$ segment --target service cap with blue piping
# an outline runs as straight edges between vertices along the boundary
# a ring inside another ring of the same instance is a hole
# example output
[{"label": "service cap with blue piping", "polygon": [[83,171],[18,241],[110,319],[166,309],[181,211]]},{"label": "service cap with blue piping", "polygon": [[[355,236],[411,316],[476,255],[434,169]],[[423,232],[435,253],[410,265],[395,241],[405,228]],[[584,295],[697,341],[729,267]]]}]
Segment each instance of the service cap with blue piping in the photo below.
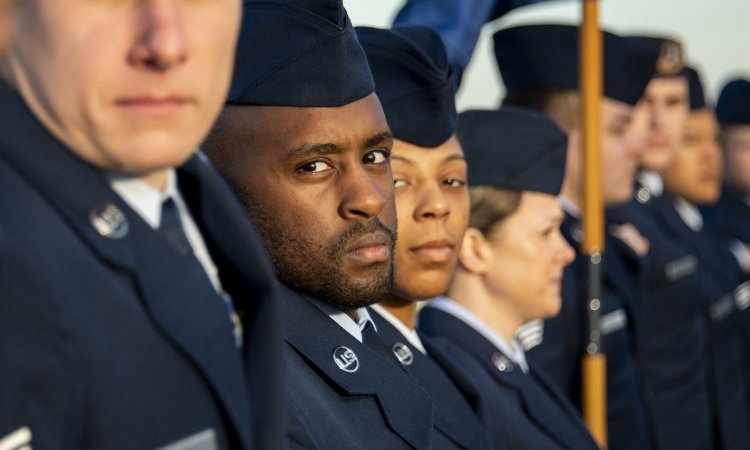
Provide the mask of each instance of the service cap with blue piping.
[{"label": "service cap with blue piping", "polygon": [[374,79],[376,93],[380,101],[390,128],[396,138],[424,147],[436,147],[448,140],[455,130],[456,120],[455,95],[450,64],[442,40],[438,34],[429,28],[420,26],[396,27],[391,30],[363,27],[357,27],[357,34],[367,56]]},{"label": "service cap with blue piping", "polygon": [[471,110],[459,114],[457,133],[466,157],[470,186],[486,185],[558,195],[560,191],[564,174],[567,148],[567,136],[555,123],[544,114],[530,109],[511,107],[504,107],[497,110]]},{"label": "service cap with blue piping", "polygon": [[648,52],[652,55],[655,61],[653,77],[673,77],[686,75],[682,72],[685,66],[685,59],[683,47],[680,41],[675,38],[664,36],[650,36],[637,35],[626,37],[632,42],[643,47]]},{"label": "service cap with blue piping", "polygon": [[[494,34],[494,48],[498,66],[504,83],[509,92],[526,92],[556,90],[577,90],[579,86],[579,27],[564,25],[529,25],[500,30]],[[640,99],[654,72],[655,55],[639,45],[635,45],[623,37],[607,32],[603,32],[603,96],[634,105]]]},{"label": "service cap with blue piping", "polygon": [[241,30],[236,53],[234,72],[227,104],[234,105],[320,107],[336,107],[345,105],[361,99],[374,92],[374,85],[364,52],[359,43],[341,0],[244,0]]}]

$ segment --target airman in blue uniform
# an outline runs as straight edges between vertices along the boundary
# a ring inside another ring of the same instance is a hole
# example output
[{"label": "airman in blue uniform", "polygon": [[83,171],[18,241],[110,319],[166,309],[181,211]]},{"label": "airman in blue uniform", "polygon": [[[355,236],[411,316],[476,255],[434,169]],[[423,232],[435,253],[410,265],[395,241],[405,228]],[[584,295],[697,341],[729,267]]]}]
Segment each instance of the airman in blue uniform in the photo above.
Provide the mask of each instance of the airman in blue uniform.
[{"label": "airman in blue uniform", "polygon": [[670,201],[661,210],[662,226],[679,239],[683,245],[692,249],[698,259],[703,294],[702,315],[708,331],[708,360],[712,369],[710,378],[716,425],[715,444],[721,449],[740,449],[750,447],[750,438],[747,425],[750,421],[747,408],[748,383],[746,375],[747,357],[744,346],[741,320],[735,303],[734,294],[743,277],[741,270],[730,250],[705,229],[698,206],[716,203],[720,194],[721,155],[718,126],[713,110],[706,105],[699,77],[694,70],[687,68],[686,73],[690,87],[690,111],[681,143],[670,165],[662,171],[666,198]]},{"label": "airman in blue uniform", "polygon": [[[582,234],[580,222],[583,183],[578,66],[578,28],[559,25],[533,25],[500,30],[494,36],[496,59],[508,92],[502,104],[526,106],[545,112],[567,133],[569,145],[565,176],[561,190],[561,199],[566,215],[560,229],[572,247],[580,249]],[[638,348],[635,335],[641,317],[638,276],[642,269],[640,253],[644,251],[643,238],[630,227],[607,233],[602,265],[602,306],[599,327],[602,334],[602,344],[607,355],[608,447],[614,449],[645,449],[653,446],[649,407],[638,361]],[[625,132],[630,123],[633,107],[641,96],[653,72],[654,56],[641,47],[632,45],[625,38],[604,32],[604,77],[602,110],[602,195],[605,205],[622,204],[631,198],[638,151],[626,138]],[[545,321],[541,345],[529,349],[529,359],[539,364],[575,405],[581,406],[581,361],[588,343],[587,304],[587,257],[579,251],[576,260],[565,268],[562,291],[562,309],[558,316]],[[621,238],[629,239],[627,245]]]},{"label": "airman in blue uniform", "polygon": [[466,182],[466,165],[461,147],[455,135],[456,115],[452,73],[442,40],[434,31],[424,27],[406,27],[389,30],[361,27],[357,29],[359,39],[367,55],[376,86],[376,92],[395,138],[392,154],[392,163],[398,220],[398,239],[394,260],[394,287],[389,295],[371,309],[379,333],[407,370],[420,380],[429,393],[435,408],[435,428],[433,448],[440,449],[462,448],[475,449],[490,449],[486,431],[453,380],[440,364],[443,357],[427,338],[414,330],[418,301],[430,299],[444,292],[453,273],[468,216],[468,186]]},{"label": "airman in blue uniform", "polygon": [[494,111],[468,111],[459,115],[458,136],[467,154],[469,173],[474,184],[470,187],[471,205],[469,224],[460,250],[459,265],[445,297],[438,298],[421,310],[418,326],[441,350],[451,363],[454,379],[463,380],[468,398],[490,433],[495,448],[593,449],[597,447],[570,401],[532,363],[527,363],[524,352],[514,335],[519,326],[529,320],[544,318],[556,314],[560,307],[560,284],[563,267],[573,260],[573,251],[559,233],[563,213],[555,198],[562,182],[567,141],[563,132],[543,114],[533,111],[507,108]]},{"label": "airman in blue uniform", "polygon": [[286,389],[289,416],[285,422],[289,448],[431,448],[434,428],[433,405],[420,382],[406,371],[377,333],[367,306],[385,297],[391,289],[396,223],[393,183],[389,161],[393,139],[380,106],[365,55],[340,0],[246,1],[235,65],[235,71],[227,104],[203,148],[241,199],[268,252],[277,275],[284,286],[284,351],[280,354],[289,373]]},{"label": "airman in blue uniform", "polygon": [[219,112],[228,86],[240,15],[240,2],[219,0],[203,4],[173,1],[133,3],[122,9],[78,0],[63,2],[41,1],[15,3],[9,14],[12,44],[0,63],[4,68],[0,82],[0,329],[0,448],[111,449],[180,448],[203,449],[278,448],[282,443],[282,365],[278,289],[269,262],[244,213],[221,178],[196,149]]}]

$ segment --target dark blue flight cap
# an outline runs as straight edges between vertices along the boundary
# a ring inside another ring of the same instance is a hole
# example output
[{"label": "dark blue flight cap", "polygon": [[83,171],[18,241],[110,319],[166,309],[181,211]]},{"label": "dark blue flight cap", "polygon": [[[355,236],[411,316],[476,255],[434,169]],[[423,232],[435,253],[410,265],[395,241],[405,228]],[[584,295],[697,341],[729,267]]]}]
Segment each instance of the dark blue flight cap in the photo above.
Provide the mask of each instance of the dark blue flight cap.
[{"label": "dark blue flight cap", "polygon": [[555,123],[544,114],[527,108],[505,107],[498,110],[471,110],[459,114],[457,133],[467,160],[469,184],[473,186],[486,185],[558,195],[560,191],[564,174],[567,148],[567,136]]},{"label": "dark blue flight cap", "polygon": [[295,106],[302,107],[336,107],[348,104],[365,97],[374,91],[374,85],[364,52],[359,44],[355,33],[341,0],[244,0],[242,24],[236,55],[233,78],[227,103],[237,105]]},{"label": "dark blue flight cap", "polygon": [[716,112],[718,119],[721,123],[744,124],[750,124],[750,81],[743,79],[735,79],[726,84],[722,90],[719,97],[716,108]]},{"label": "dark blue flight cap", "polygon": [[445,47],[439,35],[429,28],[420,26],[394,28],[390,30],[362,27],[357,27],[357,34],[367,56],[375,83],[375,91],[381,103],[390,128],[396,138],[423,147],[436,147],[447,141],[454,132],[456,124],[455,94],[449,61]]},{"label": "dark blue flight cap", "polygon": [[[533,25],[510,28],[498,31],[494,36],[494,48],[499,69],[507,90],[513,92],[524,92],[544,90],[577,90],[579,86],[579,28],[574,26],[558,25]],[[603,38],[603,95],[607,97],[633,105],[640,99],[653,74],[655,56],[641,46],[634,45],[625,38],[604,31]]]},{"label": "dark blue flight cap", "polygon": [[664,36],[628,36],[627,39],[640,46],[654,58],[655,61],[653,77],[673,77],[686,75],[682,72],[685,65],[682,44],[676,39]]},{"label": "dark blue flight cap", "polygon": [[689,91],[690,109],[694,111],[705,108],[706,104],[704,90],[700,77],[696,70],[690,67],[685,67],[682,74],[687,78],[689,86]]}]

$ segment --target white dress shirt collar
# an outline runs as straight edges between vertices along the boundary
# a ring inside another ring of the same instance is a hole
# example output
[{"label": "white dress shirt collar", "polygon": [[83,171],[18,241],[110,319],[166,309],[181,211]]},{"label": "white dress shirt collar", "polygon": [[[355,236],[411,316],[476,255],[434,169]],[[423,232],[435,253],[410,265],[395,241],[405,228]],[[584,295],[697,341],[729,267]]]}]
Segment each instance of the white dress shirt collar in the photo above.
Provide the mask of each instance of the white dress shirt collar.
[{"label": "white dress shirt collar", "polygon": [[356,322],[349,314],[322,301],[311,297],[308,297],[314,305],[320,309],[348,333],[360,342],[362,342],[362,332],[369,321],[377,332],[375,324],[372,320],[369,313],[366,308],[360,308],[354,311],[356,318]]},{"label": "white dress shirt collar", "polygon": [[516,338],[511,343],[507,343],[502,336],[497,333],[488,325],[468,310],[451,299],[445,296],[440,296],[431,302],[429,306],[435,308],[452,315],[461,320],[480,334],[491,343],[515,364],[521,368],[524,373],[528,373],[529,369],[524,350]]},{"label": "white dress shirt collar", "polygon": [[167,181],[164,191],[160,191],[137,177],[120,175],[109,175],[110,186],[154,229],[159,228],[161,217],[161,210],[163,201],[171,197],[178,203],[178,208],[183,207],[176,183],[176,175],[174,169],[169,169],[167,173]]},{"label": "white dress shirt collar", "polygon": [[651,194],[656,197],[660,197],[663,193],[663,181],[661,177],[658,173],[644,170],[640,172],[638,176],[638,180]]},{"label": "white dress shirt collar", "polygon": [[410,329],[396,317],[383,307],[377,304],[374,304],[370,306],[374,311],[398,330],[410,344],[419,350],[423,354],[427,354],[423,344],[416,330]]},{"label": "white dress shirt collar", "polygon": [[677,196],[674,201],[674,205],[676,210],[682,219],[693,231],[700,232],[703,227],[703,219],[701,214],[697,207],[684,199]]}]

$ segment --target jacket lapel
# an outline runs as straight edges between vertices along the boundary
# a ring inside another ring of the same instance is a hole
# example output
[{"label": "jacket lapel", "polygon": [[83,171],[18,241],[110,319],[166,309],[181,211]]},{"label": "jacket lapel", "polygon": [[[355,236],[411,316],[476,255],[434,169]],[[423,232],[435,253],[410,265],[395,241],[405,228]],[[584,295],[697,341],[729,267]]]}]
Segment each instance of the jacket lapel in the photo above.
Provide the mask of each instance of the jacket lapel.
[{"label": "jacket lapel", "polygon": [[[294,348],[306,357],[309,362],[315,366],[320,373],[347,395],[366,395],[376,397],[388,427],[415,448],[430,448],[433,425],[433,408],[428,395],[417,381],[398,366],[386,360],[350,335],[302,295],[283,287],[284,293],[286,313],[285,339]],[[358,367],[356,371],[348,372],[337,366],[334,357],[336,350],[344,346],[355,354]]]},{"label": "jacket lapel", "polygon": [[424,355],[416,348],[394,327],[375,311],[371,311],[371,316],[377,327],[378,332],[390,347],[397,345],[406,346],[413,356],[410,364],[405,365],[406,369],[420,380],[427,390],[436,409],[435,428],[463,448],[469,448],[473,449],[488,448],[489,444],[483,438],[486,433],[456,386],[439,365],[429,356]]},{"label": "jacket lapel", "polygon": [[268,419],[285,416],[285,403],[277,400],[283,388],[283,360],[279,357],[283,347],[281,324],[282,313],[279,286],[265,251],[257,238],[250,221],[224,182],[206,160],[202,153],[199,152],[177,171],[180,189],[202,234],[213,260],[219,269],[222,286],[231,296],[235,307],[243,322],[244,334],[243,356],[251,405],[254,445],[259,448],[271,448],[279,445],[276,439],[284,434],[284,421]]},{"label": "jacket lapel", "polygon": [[[537,382],[538,378],[532,374],[524,374],[520,368],[514,367],[509,370],[501,370],[493,363],[493,359],[500,351],[494,345],[465,323],[449,314],[442,311],[427,307],[423,310],[422,314],[429,318],[430,328],[455,343],[466,352],[474,356],[501,386],[516,392],[530,420],[552,440],[556,442],[563,448],[577,449],[582,448],[575,437],[570,435],[571,426],[575,428],[580,428],[578,419],[570,417],[568,407],[559,407],[559,396],[549,396],[549,386]],[[565,414],[554,414],[554,409]],[[551,403],[558,403],[557,408],[553,407]]]}]

